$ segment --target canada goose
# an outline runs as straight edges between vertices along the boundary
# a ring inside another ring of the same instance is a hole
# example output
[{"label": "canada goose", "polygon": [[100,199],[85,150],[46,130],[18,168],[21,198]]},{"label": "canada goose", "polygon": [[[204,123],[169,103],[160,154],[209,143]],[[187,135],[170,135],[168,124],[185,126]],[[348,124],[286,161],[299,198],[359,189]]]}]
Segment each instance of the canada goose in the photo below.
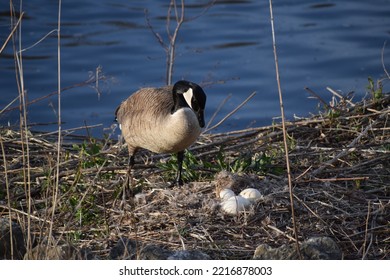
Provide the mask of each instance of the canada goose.
[{"label": "canada goose", "polygon": [[202,88],[198,85],[188,81],[183,80],[176,82],[174,86],[167,86],[159,88],[143,88],[139,90],[126,99],[116,110],[116,119],[119,123],[124,138],[128,146],[129,158],[129,174],[134,164],[134,155],[140,147],[156,153],[177,153],[178,161],[178,169],[176,179],[178,185],[184,184],[181,177],[182,171],[182,164],[184,157],[184,150],[195,142],[205,124],[204,117],[204,111],[206,100],[206,96]]}]

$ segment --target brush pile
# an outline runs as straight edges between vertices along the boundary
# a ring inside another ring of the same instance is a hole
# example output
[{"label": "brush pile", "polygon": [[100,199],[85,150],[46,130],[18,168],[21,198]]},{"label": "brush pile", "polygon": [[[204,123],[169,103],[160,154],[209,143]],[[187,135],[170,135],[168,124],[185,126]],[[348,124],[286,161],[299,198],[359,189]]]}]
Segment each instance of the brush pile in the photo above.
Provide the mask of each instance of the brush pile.
[{"label": "brush pile", "polygon": [[[25,130],[19,131],[2,128],[0,132],[1,155],[0,160],[0,219],[19,224],[23,234],[28,258],[57,258],[44,251],[36,253],[38,246],[71,246],[70,254],[59,258],[153,258],[142,253],[148,250],[163,252],[154,258],[168,258],[183,250],[188,258],[198,258],[191,253],[198,252],[202,258],[223,259],[253,259],[256,248],[277,248],[295,243],[284,152],[282,125],[276,125],[218,134],[204,134],[191,149],[190,162],[186,163],[185,173],[192,173],[191,182],[181,187],[168,187],[168,179],[171,175],[169,156],[156,156],[144,151],[136,160],[135,185],[131,196],[122,201],[123,186],[126,179],[128,159],[126,149],[111,139],[100,140],[63,134],[58,172],[56,134],[38,133]],[[390,259],[390,95],[386,94],[379,99],[357,103],[341,100],[321,115],[286,123],[293,190],[294,210],[299,243],[314,237],[324,237],[332,239],[341,251],[343,259]],[[237,193],[246,188],[256,188],[262,195],[244,211],[234,215],[221,211],[218,190],[227,186]],[[121,256],[113,257],[123,239],[132,243],[133,252],[125,246]]]}]

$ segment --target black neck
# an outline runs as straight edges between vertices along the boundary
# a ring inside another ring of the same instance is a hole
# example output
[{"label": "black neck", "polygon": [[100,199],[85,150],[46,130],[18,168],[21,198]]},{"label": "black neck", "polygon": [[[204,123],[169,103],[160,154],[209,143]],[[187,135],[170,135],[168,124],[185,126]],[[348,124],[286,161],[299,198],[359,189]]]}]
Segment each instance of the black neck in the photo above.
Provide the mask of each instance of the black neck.
[{"label": "black neck", "polygon": [[185,97],[181,94],[173,93],[173,98],[174,104],[171,111],[172,114],[176,112],[178,110],[182,108],[189,107],[189,106],[184,98]]}]

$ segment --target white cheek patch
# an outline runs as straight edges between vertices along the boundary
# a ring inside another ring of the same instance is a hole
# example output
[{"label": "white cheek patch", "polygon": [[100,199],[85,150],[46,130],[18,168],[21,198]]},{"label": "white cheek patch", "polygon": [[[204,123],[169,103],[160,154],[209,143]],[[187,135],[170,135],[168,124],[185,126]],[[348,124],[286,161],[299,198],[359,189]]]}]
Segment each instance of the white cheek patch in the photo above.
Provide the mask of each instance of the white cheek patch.
[{"label": "white cheek patch", "polygon": [[185,92],[183,93],[184,99],[185,97],[186,102],[191,109],[192,107],[192,103],[191,101],[193,96],[193,92],[192,88],[190,88]]}]

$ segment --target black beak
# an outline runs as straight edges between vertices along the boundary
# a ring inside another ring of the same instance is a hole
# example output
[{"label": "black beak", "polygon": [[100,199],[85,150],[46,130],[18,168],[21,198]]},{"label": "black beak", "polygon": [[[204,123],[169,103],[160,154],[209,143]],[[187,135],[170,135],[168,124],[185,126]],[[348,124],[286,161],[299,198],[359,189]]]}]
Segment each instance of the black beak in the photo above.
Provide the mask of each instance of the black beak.
[{"label": "black beak", "polygon": [[197,113],[197,116],[199,124],[199,125],[202,129],[205,125],[204,114],[204,110],[200,109],[199,110]]}]

